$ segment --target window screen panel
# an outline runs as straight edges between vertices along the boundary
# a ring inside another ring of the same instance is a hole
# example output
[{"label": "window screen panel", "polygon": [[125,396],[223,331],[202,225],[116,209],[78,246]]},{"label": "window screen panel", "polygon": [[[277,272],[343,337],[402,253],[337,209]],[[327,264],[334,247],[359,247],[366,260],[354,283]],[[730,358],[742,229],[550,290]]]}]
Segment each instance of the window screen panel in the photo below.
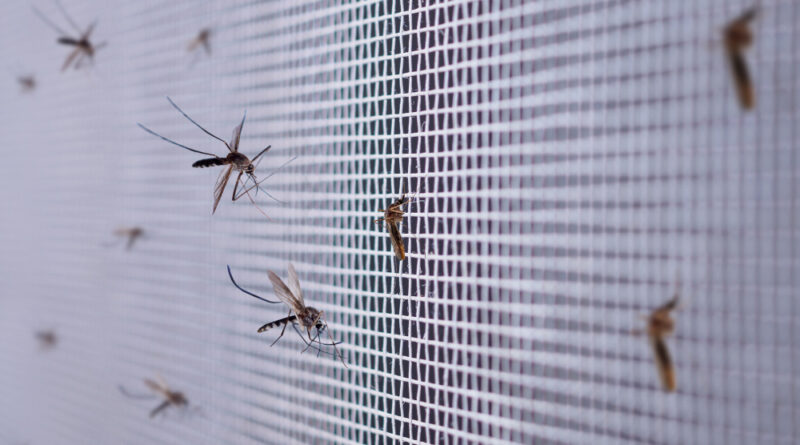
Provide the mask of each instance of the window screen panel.
[{"label": "window screen panel", "polygon": [[[800,418],[797,199],[798,5],[790,0],[760,1],[753,45],[745,53],[754,80],[757,108],[743,112],[737,101],[722,43],[722,28],[753,4],[739,1],[485,1],[99,2],[64,0],[64,7],[81,28],[98,19],[92,39],[108,42],[88,68],[59,72],[68,51],[25,2],[11,2],[0,16],[1,56],[8,66],[0,110],[6,168],[0,179],[0,440],[4,443],[252,443],[789,444],[797,441]],[[240,150],[249,156],[272,145],[257,171],[267,191],[253,197],[268,219],[245,198],[231,203],[232,183],[212,217],[212,193],[219,169],[191,169],[200,157],[142,132],[137,122],[192,148],[224,155],[226,146],[202,133],[168,104],[167,95],[207,129],[226,140],[247,111]],[[288,315],[285,306],[265,304],[237,290],[229,281],[226,265],[245,289],[275,299],[266,270],[285,278],[289,262],[296,266],[307,303],[322,310],[347,364],[308,349],[291,329],[271,348],[278,330],[257,334],[259,325]],[[675,364],[678,390],[666,394],[659,381],[642,318],[679,291],[675,333],[666,340]],[[147,417],[159,400],[132,400],[118,390],[147,394],[142,379],[160,376],[189,399],[189,409]],[[411,200],[401,227],[408,259],[396,261],[385,227],[373,221],[404,192]],[[129,250],[112,232],[120,226],[141,226],[146,234]],[[210,53],[186,51],[190,42],[202,28],[211,29]],[[55,2],[37,1],[35,7],[72,33]],[[41,349],[33,333],[53,330],[59,341],[51,351]],[[16,76],[35,74],[36,90],[21,94]]]}]

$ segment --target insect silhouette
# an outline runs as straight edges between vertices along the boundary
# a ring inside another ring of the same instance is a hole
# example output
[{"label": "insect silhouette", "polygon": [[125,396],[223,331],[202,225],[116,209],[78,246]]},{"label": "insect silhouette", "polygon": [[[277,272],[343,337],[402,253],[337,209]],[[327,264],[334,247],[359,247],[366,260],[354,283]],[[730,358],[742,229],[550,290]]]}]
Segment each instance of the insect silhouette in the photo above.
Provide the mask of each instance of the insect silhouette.
[{"label": "insect silhouette", "polygon": [[743,109],[752,109],[755,105],[755,94],[752,79],[743,53],[745,49],[752,45],[753,37],[753,33],[750,26],[751,22],[755,19],[757,12],[757,8],[753,8],[746,11],[727,25],[724,31],[724,43],[739,101]]},{"label": "insect silhouette", "polygon": [[[214,198],[212,214],[215,212],[233,171],[239,172],[236,178],[231,201],[236,201],[246,195],[254,206],[263,214],[268,217],[257,205],[249,192],[255,188],[257,193],[260,189],[268,196],[277,202],[279,201],[260,187],[261,183],[270,177],[287,164],[297,157],[292,158],[259,182],[255,175],[256,163],[272,146],[268,146],[262,150],[251,160],[245,155],[239,152],[239,146],[242,129],[246,118],[246,112],[240,124],[234,128],[231,141],[227,142],[205,129],[190,117],[168,97],[167,98],[170,104],[188,120],[209,136],[223,143],[228,150],[227,156],[221,157],[214,154],[198,150],[176,142],[151,130],[140,123],[137,125],[147,132],[167,142],[190,151],[212,157],[199,160],[191,165],[195,168],[203,168],[215,166],[220,166],[224,167],[217,180],[214,191]],[[253,185],[248,188],[247,183],[252,179]],[[246,180],[242,181],[243,174],[247,176]],[[240,184],[243,189],[239,191]]]},{"label": "insect silhouette", "polygon": [[36,87],[36,78],[32,75],[26,75],[22,76],[18,76],[17,81],[20,86],[21,92],[26,93],[32,92]]},{"label": "insect silhouette", "polygon": [[134,243],[139,239],[144,236],[144,231],[141,227],[135,226],[133,227],[121,227],[114,230],[114,235],[127,240],[126,249],[129,250],[133,247]]},{"label": "insect silhouette", "polygon": [[204,28],[199,31],[197,36],[190,42],[187,48],[187,52],[194,52],[197,48],[202,47],[205,51],[207,55],[211,55],[210,38],[212,32],[210,28]]},{"label": "insect silhouette", "polygon": [[57,26],[35,7],[33,9],[37,16],[45,23],[60,35],[57,41],[60,44],[75,48],[67,57],[63,65],[61,70],[64,71],[74,64],[75,69],[80,68],[87,57],[92,65],[95,53],[107,44],[105,42],[95,45],[90,41],[91,35],[97,23],[95,20],[83,31],[68,14],[60,1],[55,0],[55,2],[69,24],[76,32],[75,36],[70,36],[68,32]]},{"label": "insect silhouette", "polygon": [[35,337],[39,342],[41,350],[49,350],[55,347],[58,340],[57,336],[54,331],[50,330],[45,331],[39,331],[35,333]]},{"label": "insect silhouette", "polygon": [[[273,290],[280,300],[290,308],[288,316],[265,324],[256,331],[261,333],[279,326],[283,326],[280,335],[271,343],[271,347],[283,336],[288,325],[299,325],[300,329],[305,330],[308,340],[302,338],[308,349],[315,342],[322,346],[333,346],[336,355],[347,368],[346,363],[336,347],[338,343],[333,340],[327,325],[323,318],[323,312],[305,304],[302,292],[296,272],[291,262],[288,267],[288,279],[291,289],[273,271],[268,271],[269,278],[273,286]],[[273,304],[280,303],[277,301],[268,300],[246,290],[237,284],[228,265],[228,274],[234,286],[241,291],[262,301]],[[332,343],[323,343],[319,341],[319,335],[326,329]],[[311,332],[312,328],[316,329],[316,334],[312,337]]]},{"label": "insect silhouette", "polygon": [[671,392],[676,389],[676,379],[674,365],[665,342],[665,337],[673,333],[675,325],[674,319],[671,316],[671,312],[678,307],[679,298],[676,293],[673,298],[661,306],[655,309],[647,318],[647,332],[654,354],[655,363],[663,386],[666,391]]},{"label": "insect silhouette", "polygon": [[401,208],[411,200],[405,198],[405,193],[385,209],[379,209],[380,212],[384,212],[384,217],[374,220],[375,223],[384,222],[389,234],[390,239],[396,256],[401,261],[405,259],[405,250],[402,237],[399,228],[399,224],[403,221],[404,212]]},{"label": "insect silhouette", "polygon": [[164,380],[158,375],[158,381],[148,379],[144,379],[144,383],[151,391],[155,393],[155,396],[149,395],[137,395],[129,393],[120,384],[119,389],[122,394],[133,399],[151,399],[160,396],[164,400],[150,411],[149,417],[152,418],[170,406],[181,408],[188,406],[188,400],[182,392],[175,391],[171,390]]}]

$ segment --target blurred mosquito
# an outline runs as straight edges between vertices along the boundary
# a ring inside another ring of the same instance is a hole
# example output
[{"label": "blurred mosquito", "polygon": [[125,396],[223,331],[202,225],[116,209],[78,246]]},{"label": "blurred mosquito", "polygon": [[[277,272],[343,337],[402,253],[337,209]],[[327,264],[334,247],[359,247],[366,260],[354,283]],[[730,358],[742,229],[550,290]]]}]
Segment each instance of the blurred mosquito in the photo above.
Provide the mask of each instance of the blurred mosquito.
[{"label": "blurred mosquito", "polygon": [[210,56],[211,55],[210,38],[212,32],[210,28],[204,28],[199,31],[197,36],[190,42],[186,50],[191,53],[201,47],[205,50],[206,54]]},{"label": "blurred mosquito", "polygon": [[[274,345],[285,333],[286,327],[290,324],[297,330],[296,324],[306,333],[307,341],[299,330],[298,333],[307,346],[303,352],[311,347],[315,342],[321,346],[332,346],[336,355],[346,368],[347,366],[336,346],[339,342],[334,341],[326,323],[323,319],[323,311],[305,305],[302,292],[296,272],[291,262],[288,267],[288,280],[291,286],[291,290],[273,271],[267,271],[274,290],[280,301],[268,300],[246,290],[237,284],[228,265],[228,273],[232,282],[237,289],[253,297],[265,302],[273,304],[283,302],[290,308],[288,316],[261,326],[257,332],[261,333],[279,326],[283,327],[279,336],[272,342],[270,346]],[[319,336],[327,329],[330,343],[324,343],[319,340]],[[317,330],[312,338],[311,331],[312,327]]]},{"label": "blurred mosquito", "polygon": [[[671,316],[671,312],[678,308],[679,296],[677,292],[672,299],[656,309],[646,318],[648,323],[646,331],[653,349],[655,362],[664,389],[669,392],[673,392],[676,388],[676,379],[674,365],[665,342],[665,337],[673,333],[675,326],[675,321]],[[640,334],[640,331],[634,331],[635,334]]]},{"label": "blurred mosquito", "polygon": [[392,203],[385,209],[379,209],[380,212],[384,212],[384,217],[374,220],[375,223],[384,222],[389,234],[390,239],[396,256],[401,261],[405,259],[405,250],[402,237],[399,229],[399,225],[402,221],[404,216],[403,206],[411,201],[411,199],[406,199],[406,193],[404,193],[396,201]]},{"label": "blurred mosquito", "polygon": [[49,350],[55,347],[58,340],[57,336],[54,331],[50,330],[44,331],[39,331],[35,333],[35,337],[39,342],[41,350]]},{"label": "blurred mosquito", "polygon": [[36,78],[32,75],[26,75],[22,76],[18,76],[17,81],[20,86],[21,92],[28,93],[34,91],[36,87]]},{"label": "blurred mosquito", "polygon": [[114,230],[114,235],[122,239],[127,239],[126,247],[127,251],[131,249],[136,241],[144,236],[144,231],[141,227],[135,226],[133,227],[120,227]]},{"label": "blurred mosquito", "polygon": [[[232,201],[236,201],[246,195],[254,206],[264,215],[268,217],[255,202],[249,192],[255,188],[256,193],[260,190],[277,202],[281,202],[260,187],[260,184],[273,175],[283,167],[294,160],[296,156],[285,163],[259,182],[255,175],[256,163],[272,146],[268,146],[262,150],[251,160],[245,155],[239,152],[239,145],[241,133],[246,117],[246,112],[239,126],[234,128],[231,141],[227,142],[205,129],[192,119],[168,97],[167,98],[170,104],[188,120],[208,135],[224,144],[229,151],[224,158],[207,152],[202,151],[180,144],[153,131],[140,123],[136,124],[147,132],[167,142],[193,152],[213,157],[199,160],[191,165],[195,168],[202,168],[216,166],[227,166],[220,174],[215,185],[212,215],[215,212],[231,175],[234,170],[238,172],[232,196]],[[247,175],[247,179],[242,182],[242,175]],[[252,180],[253,184],[248,188],[247,183]],[[238,191],[241,183],[242,191]]]},{"label": "blurred mosquito", "polygon": [[752,109],[755,105],[755,95],[753,83],[750,74],[743,52],[747,48],[752,44],[753,39],[753,35],[750,24],[755,18],[757,14],[757,8],[754,7],[746,11],[727,25],[724,31],[724,44],[731,67],[734,83],[741,106],[745,109]]},{"label": "blurred mosquito", "polygon": [[188,400],[183,393],[176,391],[172,391],[160,375],[157,381],[148,379],[144,379],[144,383],[155,395],[138,395],[130,393],[121,385],[119,387],[120,392],[127,397],[135,399],[149,400],[160,396],[164,400],[150,411],[149,417],[152,418],[170,406],[174,406],[177,408],[184,408],[188,406]]},{"label": "blurred mosquito", "polygon": [[57,26],[35,7],[33,9],[36,15],[45,23],[60,35],[57,41],[60,44],[74,47],[73,51],[68,55],[63,65],[61,70],[64,71],[74,63],[75,70],[81,67],[84,60],[87,56],[91,64],[93,62],[95,53],[100,49],[106,45],[106,41],[96,45],[91,44],[90,38],[97,22],[93,22],[83,31],[69,15],[59,0],[54,0],[57,6],[60,10],[69,24],[76,32],[76,37],[70,36],[68,32]]}]

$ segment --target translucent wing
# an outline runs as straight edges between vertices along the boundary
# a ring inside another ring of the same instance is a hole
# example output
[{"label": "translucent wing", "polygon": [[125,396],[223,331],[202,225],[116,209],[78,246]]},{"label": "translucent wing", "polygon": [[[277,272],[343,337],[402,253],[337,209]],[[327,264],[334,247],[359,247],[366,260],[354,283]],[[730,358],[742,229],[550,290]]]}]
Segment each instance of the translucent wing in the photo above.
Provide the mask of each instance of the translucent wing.
[{"label": "translucent wing", "polygon": [[232,152],[237,152],[239,145],[241,132],[245,121],[246,115],[246,111],[241,122],[238,126],[234,128],[230,144],[230,148]]},{"label": "translucent wing", "polygon": [[96,27],[97,21],[94,21],[88,26],[86,30],[82,35],[82,39],[89,39],[95,27]]},{"label": "translucent wing", "polygon": [[223,170],[218,178],[217,182],[215,186],[214,197],[214,202],[213,207],[212,214],[214,214],[217,208],[230,176],[233,169],[232,164],[225,170]]},{"label": "translucent wing", "polygon": [[662,384],[665,390],[671,392],[676,389],[676,380],[674,368],[669,352],[662,337],[656,336],[650,336],[651,344],[653,348],[656,367],[657,367]]},{"label": "translucent wing", "polygon": [[292,292],[302,305],[305,306],[304,299],[300,285],[299,280],[294,267],[291,263],[288,266],[288,278],[289,284],[292,288]]},{"label": "translucent wing", "polygon": [[149,379],[145,379],[144,381],[145,385],[153,391],[165,397],[167,397],[167,388],[163,387],[161,384]]},{"label": "translucent wing", "polygon": [[300,301],[295,297],[283,281],[272,271],[268,271],[268,275],[271,282],[272,282],[274,291],[277,297],[297,313],[302,311],[304,307]]},{"label": "translucent wing", "polygon": [[392,223],[387,222],[386,225],[389,232],[390,239],[392,243],[396,257],[401,261],[405,259],[405,254],[403,242],[401,234],[397,223],[392,222]]},{"label": "translucent wing", "polygon": [[666,303],[656,309],[654,312],[669,312],[677,308],[679,302],[679,298],[677,294],[673,297],[673,298]]}]

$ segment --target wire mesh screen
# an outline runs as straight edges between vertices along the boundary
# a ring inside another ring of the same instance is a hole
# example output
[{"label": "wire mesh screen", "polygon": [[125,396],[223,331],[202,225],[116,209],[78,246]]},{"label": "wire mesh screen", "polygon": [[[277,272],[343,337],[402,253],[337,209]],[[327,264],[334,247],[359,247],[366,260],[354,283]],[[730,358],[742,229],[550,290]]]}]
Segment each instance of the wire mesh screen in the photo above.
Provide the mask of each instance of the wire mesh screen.
[{"label": "wire mesh screen", "polygon": [[[800,344],[797,126],[800,3],[789,0],[760,2],[752,47],[746,51],[758,102],[751,112],[739,107],[722,43],[723,26],[753,5],[742,1],[550,1],[342,2],[320,1],[63,1],[80,29],[98,18],[92,39],[108,43],[95,54],[94,66],[58,72],[70,49],[56,43],[57,35],[31,11],[29,2],[6,2],[0,17],[1,57],[8,67],[2,90],[3,173],[0,181],[0,440],[4,443],[433,443],[796,444],[800,435]],[[200,157],[141,131],[137,122],[185,145],[224,156],[228,148],[202,133],[168,104],[167,95],[199,123],[225,140],[247,111],[239,150],[250,157],[271,144],[257,171],[267,192],[252,197],[268,219],[246,198],[231,203],[229,187],[212,217],[212,195],[219,170],[189,168]],[[227,264],[243,289],[274,300],[267,269],[286,279],[289,262],[296,267],[307,303],[322,311],[347,367],[327,348],[308,348],[291,328],[271,348],[279,330],[257,333],[259,325],[287,316],[287,307],[263,303],[237,290],[228,279]],[[674,393],[663,390],[641,319],[678,292],[675,334],[667,338],[678,383]],[[143,379],[160,377],[187,397],[190,406],[147,417],[159,401],[127,397],[119,388],[146,396]],[[379,211],[405,193],[411,199],[400,227],[408,258],[397,261]],[[37,9],[72,33],[55,2],[36,0]],[[129,251],[113,230],[136,226],[145,232]],[[209,52],[186,49],[202,28],[210,30]],[[21,94],[15,77],[35,73],[36,90]],[[34,335],[47,330],[58,338],[47,350]]]}]

